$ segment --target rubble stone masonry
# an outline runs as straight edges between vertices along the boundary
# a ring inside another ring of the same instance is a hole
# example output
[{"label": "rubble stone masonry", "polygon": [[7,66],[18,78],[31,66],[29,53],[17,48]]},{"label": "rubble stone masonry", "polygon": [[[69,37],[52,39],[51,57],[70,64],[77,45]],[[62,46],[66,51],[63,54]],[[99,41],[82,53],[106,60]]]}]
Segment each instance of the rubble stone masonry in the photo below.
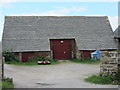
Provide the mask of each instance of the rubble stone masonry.
[{"label": "rubble stone masonry", "polygon": [[111,75],[115,75],[116,74],[118,70],[118,66],[120,65],[120,59],[119,55],[117,51],[109,51],[111,52],[105,51],[102,56],[100,64],[100,75],[107,75],[107,74]]}]

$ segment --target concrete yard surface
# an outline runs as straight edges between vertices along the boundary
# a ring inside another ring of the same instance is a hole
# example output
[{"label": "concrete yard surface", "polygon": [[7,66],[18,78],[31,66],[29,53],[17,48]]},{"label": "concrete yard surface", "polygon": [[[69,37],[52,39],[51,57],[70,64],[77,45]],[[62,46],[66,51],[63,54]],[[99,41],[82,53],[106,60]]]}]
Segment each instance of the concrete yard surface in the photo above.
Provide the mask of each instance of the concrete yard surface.
[{"label": "concrete yard surface", "polygon": [[118,88],[118,86],[116,85],[100,85],[87,82],[84,81],[85,78],[94,74],[98,74],[99,72],[99,65],[81,64],[79,64],[70,62],[68,63],[59,64],[53,65],[47,65],[29,66],[23,66],[9,65],[5,64],[5,68],[4,69],[6,78],[7,77],[13,78],[14,82],[15,88]]}]

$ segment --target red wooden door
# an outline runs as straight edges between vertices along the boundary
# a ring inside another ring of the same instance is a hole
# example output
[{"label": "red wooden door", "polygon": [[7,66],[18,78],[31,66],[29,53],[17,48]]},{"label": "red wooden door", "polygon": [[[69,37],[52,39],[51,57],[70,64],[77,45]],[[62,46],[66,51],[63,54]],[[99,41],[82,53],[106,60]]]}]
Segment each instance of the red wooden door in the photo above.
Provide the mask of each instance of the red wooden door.
[{"label": "red wooden door", "polygon": [[22,62],[26,62],[29,61],[29,60],[33,55],[35,53],[31,52],[23,52],[22,55]]},{"label": "red wooden door", "polygon": [[91,57],[91,53],[95,51],[83,51],[83,56],[86,57]]},{"label": "red wooden door", "polygon": [[71,59],[72,56],[71,53],[72,55],[71,50],[71,40],[51,40],[51,48],[53,52],[53,58],[56,59],[63,60],[67,60]]}]

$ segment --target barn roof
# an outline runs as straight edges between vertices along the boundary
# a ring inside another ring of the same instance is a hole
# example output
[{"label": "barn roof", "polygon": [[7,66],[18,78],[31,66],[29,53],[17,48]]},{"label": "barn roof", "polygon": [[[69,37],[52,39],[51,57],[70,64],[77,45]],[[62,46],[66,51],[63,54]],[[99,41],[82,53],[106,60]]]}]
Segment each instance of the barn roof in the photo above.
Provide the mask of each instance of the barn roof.
[{"label": "barn roof", "polygon": [[99,49],[116,49],[116,45],[114,41],[114,34],[112,30],[108,19],[107,16],[96,17],[94,16],[7,16],[6,15],[5,20],[3,35],[3,39],[2,37],[3,43],[3,50],[7,49],[11,49],[15,52],[30,51],[50,51],[50,44],[49,39],[69,39],[74,38],[76,41],[79,50],[95,50],[96,48]]},{"label": "barn roof", "polygon": [[120,24],[118,27],[114,32],[114,37],[116,38],[120,38]]}]

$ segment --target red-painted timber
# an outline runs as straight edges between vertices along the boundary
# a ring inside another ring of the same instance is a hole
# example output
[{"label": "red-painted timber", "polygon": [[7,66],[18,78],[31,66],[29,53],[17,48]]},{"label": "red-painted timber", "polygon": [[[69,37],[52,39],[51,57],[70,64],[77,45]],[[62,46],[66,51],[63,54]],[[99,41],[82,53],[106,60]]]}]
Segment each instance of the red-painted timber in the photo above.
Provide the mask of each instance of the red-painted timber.
[{"label": "red-painted timber", "polygon": [[64,40],[60,39],[62,40],[53,40],[49,41],[51,42],[51,48],[53,52],[53,57],[54,59],[63,60],[68,60],[72,58],[72,52],[71,54],[72,50],[72,46],[71,43],[72,45],[72,40],[68,40],[62,39]]}]

